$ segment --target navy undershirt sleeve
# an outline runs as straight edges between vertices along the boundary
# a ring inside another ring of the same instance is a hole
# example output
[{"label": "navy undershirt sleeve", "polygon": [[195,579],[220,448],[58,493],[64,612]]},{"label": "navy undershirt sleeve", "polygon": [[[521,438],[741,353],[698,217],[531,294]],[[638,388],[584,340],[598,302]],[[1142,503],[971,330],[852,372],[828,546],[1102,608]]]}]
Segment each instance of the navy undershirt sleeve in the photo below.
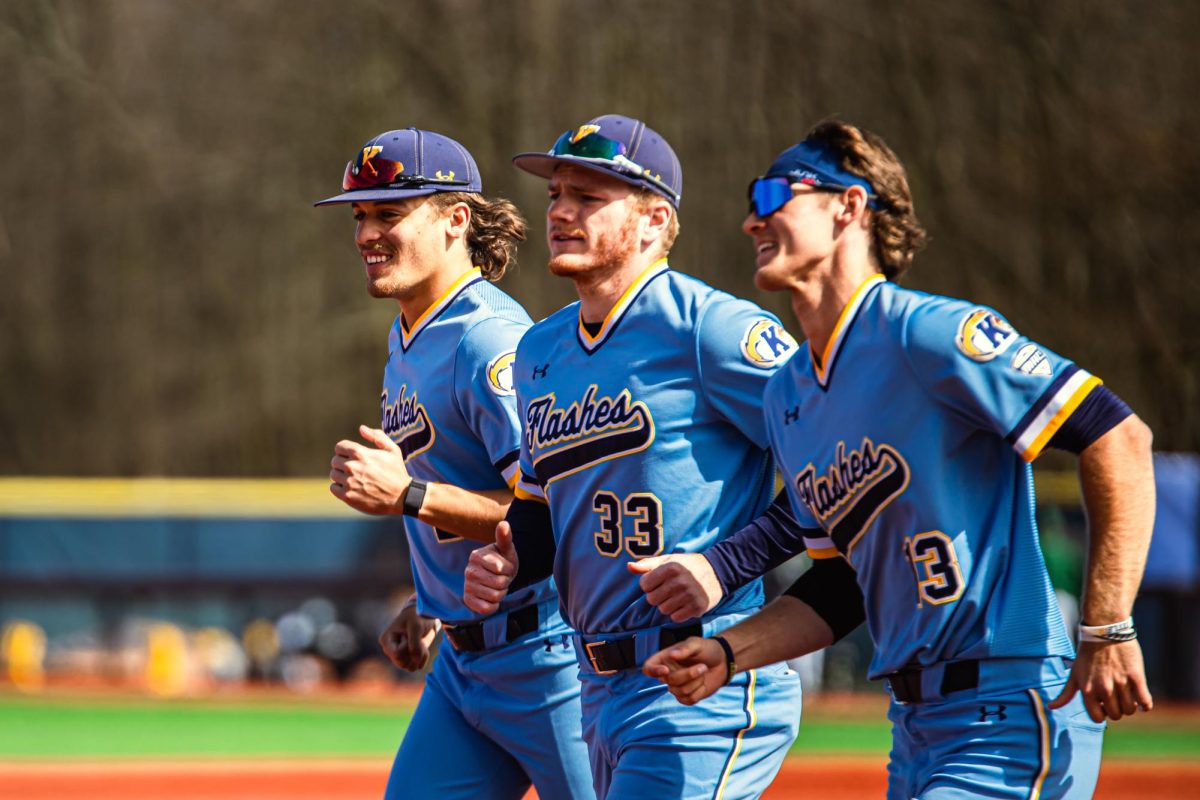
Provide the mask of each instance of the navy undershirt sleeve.
[{"label": "navy undershirt sleeve", "polygon": [[1093,389],[1055,433],[1048,443],[1048,447],[1070,452],[1077,455],[1122,421],[1133,413],[1130,407],[1119,397],[1102,384]]},{"label": "navy undershirt sleeve", "polygon": [[704,552],[727,596],[734,591],[805,550],[803,529],[790,513],[786,492],[781,492],[763,514],[748,525]]},{"label": "navy undershirt sleeve", "polygon": [[513,543],[518,555],[518,571],[509,587],[509,593],[533,584],[552,575],[556,548],[548,506],[539,502],[517,498],[513,500],[505,517],[513,532]]},{"label": "navy undershirt sleeve", "polygon": [[828,624],[833,633],[835,642],[845,637],[865,620],[865,601],[854,569],[843,558],[830,558],[814,561],[812,565],[785,593],[806,603]]}]

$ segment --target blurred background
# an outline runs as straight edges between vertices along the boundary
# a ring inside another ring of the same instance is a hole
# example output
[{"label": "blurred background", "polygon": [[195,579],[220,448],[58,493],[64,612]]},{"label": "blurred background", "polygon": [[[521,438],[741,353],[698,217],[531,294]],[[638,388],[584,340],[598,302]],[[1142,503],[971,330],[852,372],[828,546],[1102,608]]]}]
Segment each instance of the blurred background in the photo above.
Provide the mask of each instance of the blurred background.
[{"label": "blurred background", "polygon": [[[904,283],[996,306],[1018,329],[1103,377],[1155,430],[1160,507],[1148,573],[1136,612],[1156,697],[1200,701],[1200,417],[1200,108],[1189,101],[1200,67],[1200,5],[1184,1],[1001,0],[994,2],[511,0],[284,2],[280,0],[0,0],[0,619],[5,685],[33,692],[60,679],[129,684],[169,697],[252,683],[294,689],[400,681],[373,643],[408,588],[407,554],[400,523],[354,515],[328,496],[324,479],[334,442],[378,418],[378,389],[394,305],[367,298],[347,208],[312,209],[311,202],[337,192],[345,163],[376,132],[410,125],[444,132],[469,147],[483,170],[485,191],[514,199],[533,223],[518,266],[501,284],[539,318],[575,298],[570,284],[545,275],[544,184],[510,167],[512,153],[548,148],[561,132],[610,111],[643,118],[674,144],[686,171],[674,267],[792,318],[784,298],[755,291],[750,247],[740,231],[747,182],[816,122],[835,115],[881,134],[906,163],[919,214],[933,238]],[[1078,592],[1085,536],[1072,460],[1049,455],[1037,467],[1045,551],[1067,612]],[[861,633],[807,668],[810,690],[861,688],[870,645]]]}]

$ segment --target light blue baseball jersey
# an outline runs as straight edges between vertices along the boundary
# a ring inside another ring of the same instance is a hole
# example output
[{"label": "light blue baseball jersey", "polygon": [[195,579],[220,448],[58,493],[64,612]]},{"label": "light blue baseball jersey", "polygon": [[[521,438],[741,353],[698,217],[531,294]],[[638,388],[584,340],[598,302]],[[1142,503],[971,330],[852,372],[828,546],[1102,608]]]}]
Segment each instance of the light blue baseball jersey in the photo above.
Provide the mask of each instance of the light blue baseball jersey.
[{"label": "light blue baseball jersey", "polygon": [[1030,463],[1099,379],[1023,336],[991,309],[902,288],[876,275],[859,288],[838,321],[824,354],[818,361],[807,347],[770,381],[763,403],[772,446],[781,463],[798,522],[811,530],[804,542],[812,558],[846,557],[855,570],[866,599],[867,622],[876,648],[869,672],[873,678],[910,666],[968,659],[1074,656],[1039,549]]},{"label": "light blue baseball jersey", "polygon": [[[479,269],[469,270],[410,327],[398,316],[391,332],[381,398],[383,429],[400,446],[411,474],[416,478],[478,490],[506,489],[516,483],[519,430],[512,380],[512,365],[516,344],[532,322],[524,310],[512,298],[482,278]],[[480,545],[405,516],[419,613],[457,625],[481,619],[462,603],[464,572],[470,552]],[[551,579],[512,593],[501,606],[505,610],[554,597]]]},{"label": "light blue baseball jersey", "polygon": [[[631,560],[668,553],[699,552],[750,522],[769,504],[775,475],[761,412],[761,397],[769,376],[799,348],[773,315],[670,269],[664,258],[641,274],[615,305],[594,336],[582,327],[578,302],[534,325],[520,342],[513,372],[523,426],[517,497],[548,503],[556,542],[554,573],[567,622],[583,635],[636,630],[670,623],[650,604],[624,565]],[[724,602],[723,611],[757,607],[762,601],[761,582],[753,581]]]}]

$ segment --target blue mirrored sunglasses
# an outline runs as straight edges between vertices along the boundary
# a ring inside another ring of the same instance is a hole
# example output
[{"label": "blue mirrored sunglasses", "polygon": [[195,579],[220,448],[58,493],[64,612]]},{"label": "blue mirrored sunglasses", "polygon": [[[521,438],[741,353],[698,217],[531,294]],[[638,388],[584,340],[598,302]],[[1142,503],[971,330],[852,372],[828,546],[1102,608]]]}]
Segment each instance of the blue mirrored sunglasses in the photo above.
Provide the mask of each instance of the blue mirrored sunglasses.
[{"label": "blue mirrored sunglasses", "polygon": [[[757,177],[750,184],[748,188],[749,210],[761,218],[766,218],[780,209],[795,196],[792,187],[793,183],[802,183],[817,191],[838,193],[846,191],[850,186],[828,182],[819,182],[812,179],[799,180],[792,176]],[[875,194],[868,194],[868,207],[875,208]]]},{"label": "blue mirrored sunglasses", "polygon": [[550,155],[571,157],[603,164],[619,172],[647,181],[663,191],[678,203],[679,195],[658,177],[626,156],[627,149],[625,144],[593,132],[578,138],[577,131],[568,130],[559,137],[550,151]]},{"label": "blue mirrored sunglasses", "polygon": [[753,180],[748,187],[748,196],[751,212],[764,219],[777,211],[793,198],[790,178],[784,177],[760,177]]}]

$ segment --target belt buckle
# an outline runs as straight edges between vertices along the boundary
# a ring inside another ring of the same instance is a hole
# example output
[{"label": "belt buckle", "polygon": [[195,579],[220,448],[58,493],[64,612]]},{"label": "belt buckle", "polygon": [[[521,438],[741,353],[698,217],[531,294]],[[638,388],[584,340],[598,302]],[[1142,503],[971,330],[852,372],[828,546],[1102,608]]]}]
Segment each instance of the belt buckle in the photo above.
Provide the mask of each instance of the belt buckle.
[{"label": "belt buckle", "polygon": [[585,643],[585,648],[587,652],[590,663],[595,673],[599,675],[610,675],[615,674],[619,671],[615,669],[607,670],[601,670],[598,665],[597,661],[597,657],[593,649],[602,646],[607,643],[598,640],[597,642]]}]

